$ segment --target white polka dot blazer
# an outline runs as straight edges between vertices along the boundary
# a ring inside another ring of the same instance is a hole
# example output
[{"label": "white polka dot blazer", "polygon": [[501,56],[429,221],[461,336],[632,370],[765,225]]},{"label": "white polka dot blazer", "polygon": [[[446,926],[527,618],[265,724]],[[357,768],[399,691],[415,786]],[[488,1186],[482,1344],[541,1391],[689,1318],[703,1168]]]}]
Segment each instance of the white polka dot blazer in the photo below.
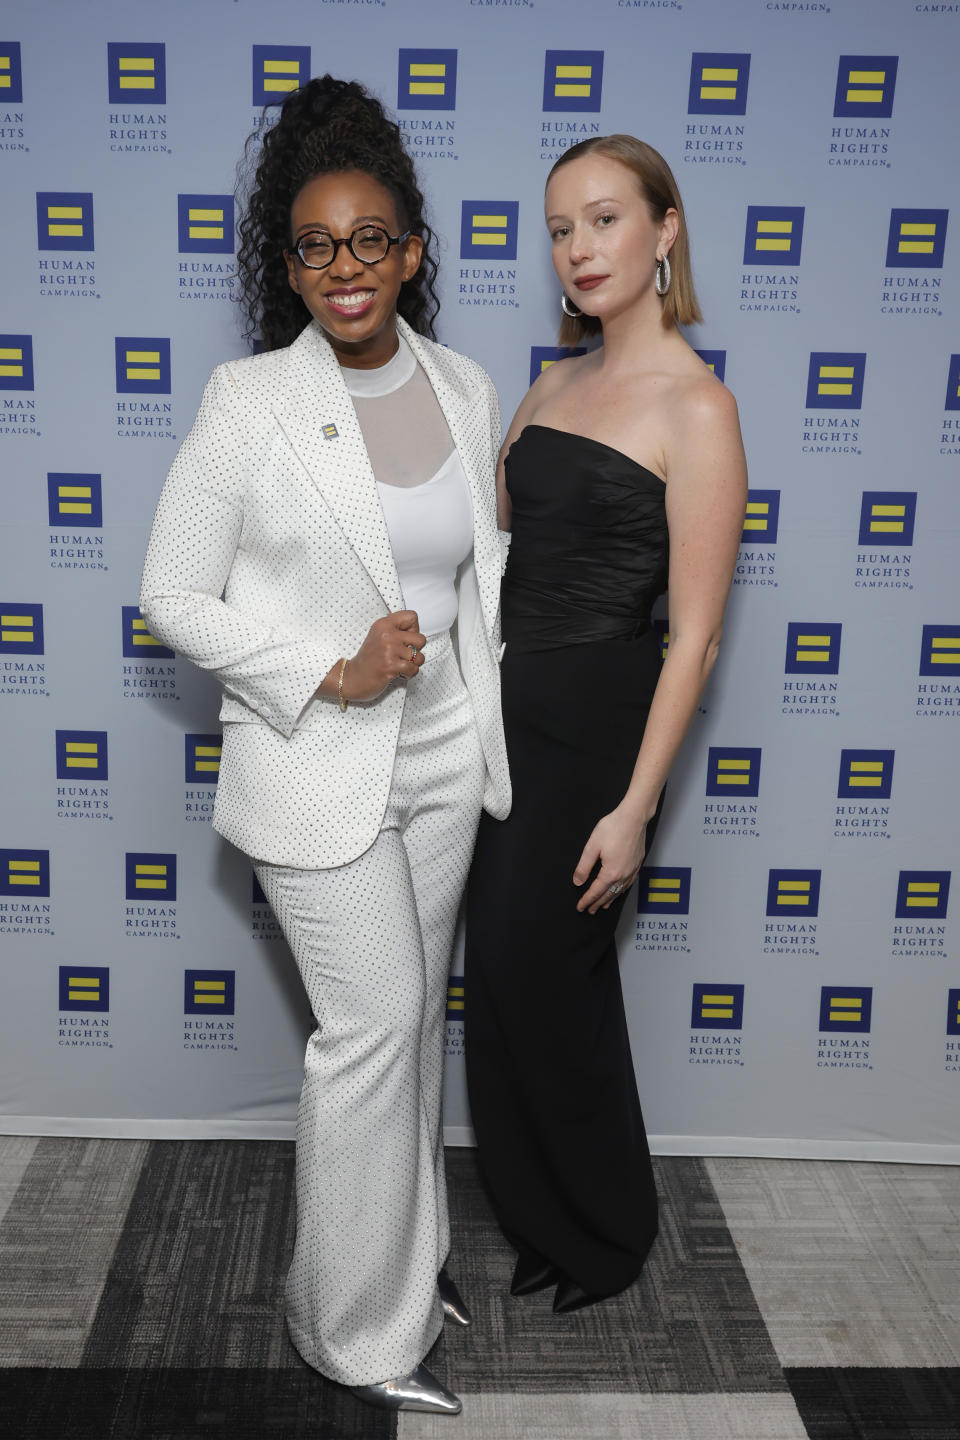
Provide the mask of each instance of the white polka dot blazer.
[{"label": "white polka dot blazer", "polygon": [[[338,362],[315,321],[290,347],[218,366],[206,388],[197,418],[172,465],[159,501],[144,569],[140,606],[153,635],[217,677],[223,686],[224,743],[213,825],[220,833],[256,860],[302,868],[326,868],[350,862],[374,841],[384,816],[405,695],[405,682],[395,680],[376,701],[340,712],[337,702],[313,697],[318,685],[341,656],[355,654],[374,619],[405,607],[372,469]],[[474,551],[459,572],[458,651],[488,765],[484,805],[498,819],[510,811],[510,787],[498,694],[500,545],[496,525],[494,471],[501,435],[496,393],[484,370],[467,358],[419,336],[400,320],[400,327],[435,391],[469,480],[474,508]]]}]

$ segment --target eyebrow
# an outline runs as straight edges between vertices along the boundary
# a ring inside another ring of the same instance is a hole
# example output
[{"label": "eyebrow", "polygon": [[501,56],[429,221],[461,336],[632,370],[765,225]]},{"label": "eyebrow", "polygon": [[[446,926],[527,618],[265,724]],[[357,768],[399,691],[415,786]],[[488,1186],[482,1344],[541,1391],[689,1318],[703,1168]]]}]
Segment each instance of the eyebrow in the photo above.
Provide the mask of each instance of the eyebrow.
[{"label": "eyebrow", "polygon": [[[588,209],[605,205],[623,203],[615,197],[609,197],[589,201],[581,208]],[[564,218],[561,214],[552,214],[545,217],[548,223],[557,219]]]},{"label": "eyebrow", "polygon": [[[384,217],[377,215],[356,216],[351,223],[354,229],[365,224],[374,223],[381,225],[389,231],[390,223]],[[296,230],[297,235],[313,230],[320,230],[331,233],[328,226],[321,222],[313,221],[302,225]]]}]

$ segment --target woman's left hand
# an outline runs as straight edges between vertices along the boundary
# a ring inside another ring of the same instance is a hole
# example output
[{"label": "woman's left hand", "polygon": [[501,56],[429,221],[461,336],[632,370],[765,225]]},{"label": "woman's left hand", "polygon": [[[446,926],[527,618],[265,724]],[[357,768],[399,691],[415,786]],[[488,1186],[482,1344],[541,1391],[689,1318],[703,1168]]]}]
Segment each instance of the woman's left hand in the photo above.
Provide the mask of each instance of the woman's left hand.
[{"label": "woman's left hand", "polygon": [[638,826],[636,818],[625,813],[621,806],[600,819],[590,835],[573,875],[574,885],[584,885],[600,861],[600,869],[592,883],[577,902],[577,911],[594,914],[600,909],[606,909],[635,881],[644,857],[646,822]]}]

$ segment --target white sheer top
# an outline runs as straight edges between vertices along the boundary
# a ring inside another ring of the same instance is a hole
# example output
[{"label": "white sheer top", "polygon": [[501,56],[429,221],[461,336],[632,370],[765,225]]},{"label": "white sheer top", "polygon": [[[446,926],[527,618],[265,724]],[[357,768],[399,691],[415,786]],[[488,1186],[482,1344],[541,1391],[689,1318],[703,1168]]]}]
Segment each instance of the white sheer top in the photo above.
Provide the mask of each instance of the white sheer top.
[{"label": "white sheer top", "polygon": [[403,337],[399,337],[399,350],[386,365],[370,370],[343,367],[342,373],[353,402],[373,469],[406,607],[417,612],[421,631],[428,636],[448,629],[457,615],[456,571],[473,546],[473,514],[468,482],[434,391]]}]

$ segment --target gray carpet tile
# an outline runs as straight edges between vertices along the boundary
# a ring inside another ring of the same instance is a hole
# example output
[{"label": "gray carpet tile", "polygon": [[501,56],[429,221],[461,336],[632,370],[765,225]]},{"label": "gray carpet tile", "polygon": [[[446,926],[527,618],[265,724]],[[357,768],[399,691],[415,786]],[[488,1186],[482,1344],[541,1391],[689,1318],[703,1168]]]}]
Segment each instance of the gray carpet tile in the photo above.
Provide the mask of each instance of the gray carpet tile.
[{"label": "gray carpet tile", "polygon": [[12,1136],[0,1136],[0,1224],[5,1215],[23,1178],[26,1169],[38,1143],[37,1137],[16,1135]]},{"label": "gray carpet tile", "polygon": [[551,1291],[516,1299],[507,1293],[515,1257],[494,1223],[480,1183],[474,1151],[448,1149],[453,1245],[450,1267],[472,1309],[476,1323],[466,1331],[447,1326],[430,1359],[458,1393],[611,1393],[622,1392],[685,1393],[784,1392],[787,1386],[702,1161],[682,1157],[655,1161],[662,1208],[661,1232],[640,1281],[623,1295],[567,1316],[553,1315]]},{"label": "gray carpet tile", "polygon": [[706,1162],[781,1364],[800,1367],[956,1367],[960,1362],[960,1177],[956,1168],[839,1162],[722,1158]]},{"label": "gray carpet tile", "polygon": [[110,1262],[119,1240],[148,1143],[140,1141],[75,1138],[38,1140],[0,1226],[0,1366],[74,1366],[80,1363],[87,1336],[95,1317]]},{"label": "gray carpet tile", "polygon": [[[456,1440],[808,1440],[808,1435],[791,1395],[701,1395],[601,1394],[550,1396],[488,1393],[464,1396],[464,1409],[455,1426]],[[402,1413],[399,1419],[397,1440],[451,1440],[451,1421],[438,1417]]]},{"label": "gray carpet tile", "polygon": [[302,1365],[287,1338],[282,1309],[283,1284],[293,1244],[295,1203],[292,1142],[217,1141],[213,1142],[153,1141],[130,1205],[121,1242],[116,1248],[102,1301],[82,1359],[83,1365],[146,1367],[298,1367]]}]

